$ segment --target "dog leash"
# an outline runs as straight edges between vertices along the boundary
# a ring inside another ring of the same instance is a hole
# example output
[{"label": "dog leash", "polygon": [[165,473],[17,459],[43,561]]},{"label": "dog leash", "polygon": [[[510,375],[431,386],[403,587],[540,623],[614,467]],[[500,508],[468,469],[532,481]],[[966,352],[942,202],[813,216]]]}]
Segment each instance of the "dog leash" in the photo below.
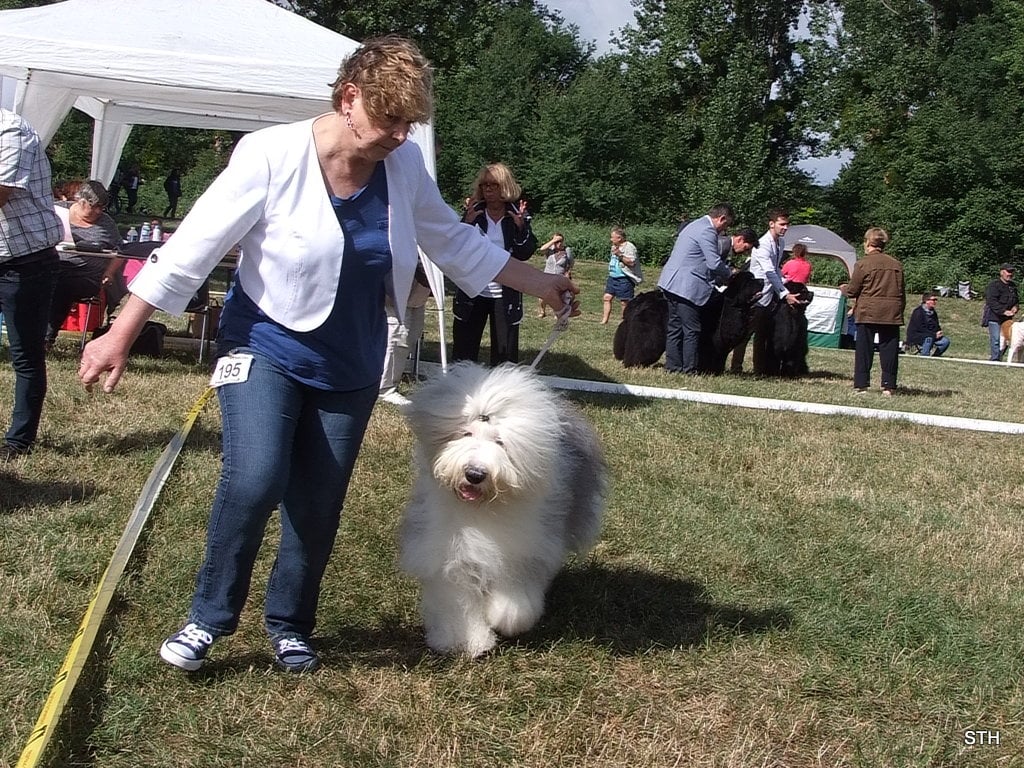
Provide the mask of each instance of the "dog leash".
[{"label": "dog leash", "polygon": [[563,300],[563,307],[561,311],[556,313],[556,320],[551,332],[531,364],[530,368],[537,369],[539,363],[558,337],[568,328],[570,318],[572,310],[572,293],[567,291],[562,294]]}]

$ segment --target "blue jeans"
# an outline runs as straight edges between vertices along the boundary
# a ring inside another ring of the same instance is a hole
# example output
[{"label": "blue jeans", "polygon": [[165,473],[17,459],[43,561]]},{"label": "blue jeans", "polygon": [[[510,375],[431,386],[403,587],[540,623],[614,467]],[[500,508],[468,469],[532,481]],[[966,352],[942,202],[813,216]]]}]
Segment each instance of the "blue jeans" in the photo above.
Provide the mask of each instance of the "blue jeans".
[{"label": "blue jeans", "polygon": [[936,338],[930,337],[925,337],[921,345],[919,354],[922,356],[931,356],[934,348],[934,356],[939,357],[948,349],[950,342],[946,336]]},{"label": "blue jeans", "polygon": [[217,390],[222,416],[222,470],[208,525],[205,558],[197,576],[189,619],[215,635],[231,634],[237,628],[239,617],[249,592],[253,567],[271,512],[280,508],[281,533],[277,554],[268,582],[265,600],[265,625],[270,636],[312,634],[322,578],[331,554],[350,477],[378,391],[379,381],[363,389],[347,392],[322,391],[294,381],[275,361],[247,349],[236,350],[255,355],[247,382],[223,385]]},{"label": "blue jeans", "polygon": [[58,265],[56,252],[51,249],[53,259],[46,258],[25,264],[10,263],[0,264],[0,308],[7,326],[11,362],[15,373],[14,403],[10,426],[5,435],[6,443],[19,450],[28,450],[36,439],[47,388],[44,342],[51,299],[55,287]]},{"label": "blue jeans", "polygon": [[1001,359],[1002,353],[1000,349],[1001,331],[1001,325],[999,322],[989,321],[988,328],[990,344],[990,361],[997,361]]}]

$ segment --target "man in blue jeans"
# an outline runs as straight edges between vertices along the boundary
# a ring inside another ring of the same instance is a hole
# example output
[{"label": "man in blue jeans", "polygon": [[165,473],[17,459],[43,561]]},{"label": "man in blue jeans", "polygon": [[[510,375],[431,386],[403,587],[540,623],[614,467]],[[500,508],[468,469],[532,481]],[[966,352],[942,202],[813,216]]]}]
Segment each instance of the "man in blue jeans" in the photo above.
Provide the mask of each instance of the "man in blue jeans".
[{"label": "man in blue jeans", "polygon": [[0,447],[0,464],[30,452],[36,437],[47,387],[44,342],[51,299],[55,285],[59,261],[54,246],[62,239],[63,227],[54,209],[50,166],[38,133],[19,115],[0,108],[0,308],[7,326],[11,360],[15,373],[15,395],[11,424]]},{"label": "man in blue jeans", "polygon": [[985,293],[985,304],[983,325],[988,327],[990,343],[990,361],[997,361],[1001,359],[1002,352],[1001,345],[1001,327],[1003,323],[1014,318],[1018,312],[1019,304],[1019,297],[1016,284],[1013,280],[1015,270],[1013,264],[1005,263],[1000,266],[999,277],[990,282]]},{"label": "man in blue jeans", "polygon": [[940,356],[950,347],[950,340],[945,336],[940,324],[936,308],[937,298],[934,293],[927,292],[922,295],[922,302],[912,313],[906,331],[906,345],[918,347],[920,356]]}]

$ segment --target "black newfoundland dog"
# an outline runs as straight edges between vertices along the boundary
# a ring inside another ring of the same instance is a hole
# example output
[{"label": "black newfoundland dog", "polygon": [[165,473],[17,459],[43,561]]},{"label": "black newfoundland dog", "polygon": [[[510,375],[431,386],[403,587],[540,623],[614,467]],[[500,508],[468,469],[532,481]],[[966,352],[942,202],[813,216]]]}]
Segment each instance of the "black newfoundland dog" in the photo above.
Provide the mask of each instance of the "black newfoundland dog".
[{"label": "black newfoundland dog", "polygon": [[784,301],[776,303],[770,310],[759,314],[754,331],[763,341],[755,344],[754,369],[756,374],[764,376],[796,377],[808,374],[807,356],[808,352],[806,307],[813,299],[813,293],[802,283],[787,280],[784,287],[799,298],[800,303],[791,305]]},{"label": "black newfoundland dog", "polygon": [[[749,334],[753,320],[753,308],[763,288],[763,281],[755,278],[750,272],[743,271],[732,274],[723,291],[713,293],[706,308],[710,322],[705,322],[702,330],[697,368],[703,373],[722,374],[730,351]],[[660,291],[649,291],[640,294],[627,304],[623,318],[616,330],[613,342],[613,355],[627,367],[641,367],[655,365],[665,352],[668,304]]]},{"label": "black newfoundland dog", "polygon": [[621,360],[625,367],[645,367],[654,365],[664,355],[666,339],[667,303],[659,289],[640,293],[627,303],[622,320],[616,329],[613,340],[613,353],[616,359]]}]

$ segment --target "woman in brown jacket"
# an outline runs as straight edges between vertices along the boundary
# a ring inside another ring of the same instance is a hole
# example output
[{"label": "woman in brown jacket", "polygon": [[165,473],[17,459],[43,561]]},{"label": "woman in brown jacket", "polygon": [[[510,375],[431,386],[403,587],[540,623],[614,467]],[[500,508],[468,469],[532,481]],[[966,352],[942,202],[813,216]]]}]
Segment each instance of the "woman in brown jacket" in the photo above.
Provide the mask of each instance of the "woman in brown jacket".
[{"label": "woman in brown jacket", "polygon": [[906,298],[903,268],[899,261],[885,253],[883,249],[889,241],[889,234],[882,228],[869,228],[865,234],[864,244],[865,256],[856,263],[847,290],[847,296],[855,301],[854,318],[858,326],[855,345],[854,388],[858,394],[866,391],[869,385],[875,334],[878,338],[882,393],[890,397],[896,390],[897,380],[900,327],[903,323]]}]

